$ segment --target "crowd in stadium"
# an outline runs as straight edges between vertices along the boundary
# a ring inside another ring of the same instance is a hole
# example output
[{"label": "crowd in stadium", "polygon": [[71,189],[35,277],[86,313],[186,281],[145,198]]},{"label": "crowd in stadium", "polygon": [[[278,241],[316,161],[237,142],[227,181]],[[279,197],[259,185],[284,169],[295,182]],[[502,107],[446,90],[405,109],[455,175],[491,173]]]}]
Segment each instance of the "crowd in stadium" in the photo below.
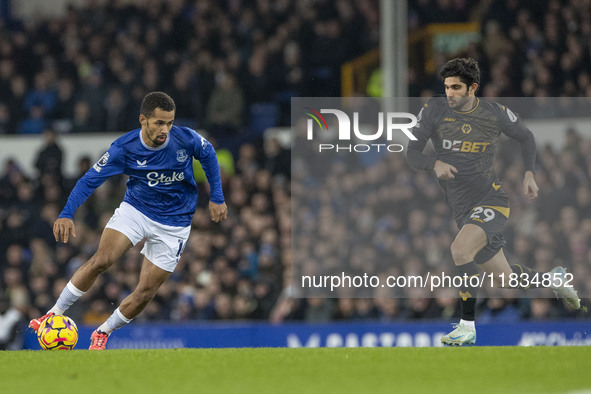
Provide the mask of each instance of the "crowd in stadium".
[{"label": "crowd in stadium", "polygon": [[[268,1],[155,1],[142,9],[119,1],[93,1],[81,9],[71,8],[65,17],[50,20],[18,21],[0,21],[0,133],[40,133],[49,125],[63,132],[123,131],[136,127],[138,104],[147,91],[165,90],[178,100],[177,120],[220,133],[234,133],[249,125],[252,104],[273,103],[281,109],[278,122],[289,126],[289,98],[293,96],[310,97],[340,96],[340,66],[344,62],[379,46],[379,22],[378,1]],[[411,33],[430,23],[475,21],[481,24],[482,42],[469,47],[466,54],[479,61],[483,81],[480,94],[487,97],[590,96],[590,52],[591,21],[586,2],[553,0],[543,1],[490,0],[481,2],[415,0],[409,2],[409,28]],[[416,79],[420,73],[410,72],[409,95],[417,96],[442,92],[437,77]],[[447,60],[444,55],[438,57],[438,67]]]},{"label": "crowd in stadium", "polygon": [[49,21],[38,20],[23,24],[13,21],[0,24],[1,45],[0,52],[0,112],[2,119],[2,133],[40,133],[45,126],[52,125],[66,132],[122,131],[135,128],[140,101],[148,91],[164,90],[177,100],[177,123],[181,118],[192,125],[218,132],[233,133],[246,125],[250,106],[259,103],[277,103],[288,108],[290,96],[338,96],[340,92],[339,68],[341,63],[378,46],[377,2],[341,2],[332,8],[332,2],[260,1],[175,1],[151,1],[141,8],[116,1],[94,1],[82,9],[71,8],[65,17]]},{"label": "crowd in stadium", "polygon": [[[472,45],[465,54],[479,61],[483,83],[479,95],[489,97],[536,97],[591,96],[591,78],[589,71],[591,64],[591,48],[589,39],[591,35],[591,19],[587,2],[567,0],[524,1],[510,0],[489,0],[476,2],[445,0],[417,0],[409,2],[410,29],[418,29],[429,23],[443,23],[473,21],[480,23],[482,39],[479,45]],[[411,96],[419,96],[422,89],[440,93],[440,82],[434,77],[429,82],[410,80]],[[443,57],[438,59],[438,70],[448,59]]]},{"label": "crowd in stadium", "polygon": [[[141,9],[114,1],[90,1],[85,8],[70,8],[64,17],[46,20],[0,22],[0,134],[43,134],[46,144],[38,156],[36,174],[23,173],[17,157],[0,164],[0,282],[16,308],[33,317],[48,310],[74,270],[94,253],[103,226],[123,197],[125,179],[116,177],[103,185],[77,213],[78,236],[67,245],[55,243],[51,227],[75,181],[97,158],[80,158],[80,172],[72,179],[63,176],[59,133],[126,131],[136,128],[141,98],[151,90],[166,90],[177,102],[177,123],[206,130],[210,136],[233,136],[249,128],[250,107],[258,103],[273,103],[281,112],[276,124],[289,126],[289,99],[293,96],[336,96],[340,95],[340,64],[378,46],[378,1],[269,1],[165,1],[153,0]],[[176,271],[138,320],[213,320],[246,319],[326,321],[330,320],[448,318],[457,314],[455,294],[449,298],[293,299],[285,289],[289,283],[291,212],[289,154],[274,141],[264,148],[257,138],[233,151],[235,172],[223,173],[224,190],[230,212],[228,220],[219,225],[208,223],[204,185],[190,240]],[[538,1],[493,0],[478,2],[417,0],[408,2],[411,32],[429,23],[480,21],[484,40],[464,53],[478,60],[482,70],[481,96],[591,96],[591,22],[587,2],[548,0],[543,8]],[[547,146],[539,156],[537,179],[543,193],[535,204],[526,204],[519,193],[520,163],[507,155],[498,158],[505,189],[511,198],[513,216],[531,219],[508,223],[505,230],[510,258],[545,270],[561,261],[583,261],[591,255],[591,141],[571,131],[569,143],[562,151]],[[362,166],[349,174],[352,184],[335,185],[354,189],[386,187],[397,190],[378,204],[398,207],[387,214],[398,219],[387,230],[396,235],[380,260],[396,259],[408,265],[452,264],[448,254],[454,231],[434,181],[428,174],[410,173],[402,155],[394,155],[379,166],[396,170],[388,185],[372,184],[372,177],[364,177]],[[77,321],[91,325],[103,321],[136,283],[141,262],[139,248],[132,249],[68,313]],[[480,303],[481,319],[542,319],[577,316],[552,299],[490,298]],[[441,83],[434,78],[409,81],[411,96],[441,92]],[[590,277],[584,265],[577,263],[579,277]]]}]

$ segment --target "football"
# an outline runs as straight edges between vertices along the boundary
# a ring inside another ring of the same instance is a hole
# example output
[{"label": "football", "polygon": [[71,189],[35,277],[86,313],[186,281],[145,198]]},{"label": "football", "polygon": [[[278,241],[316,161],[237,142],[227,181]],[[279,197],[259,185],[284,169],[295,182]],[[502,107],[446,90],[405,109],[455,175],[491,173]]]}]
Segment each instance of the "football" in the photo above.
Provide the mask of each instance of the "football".
[{"label": "football", "polygon": [[78,340],[78,329],[74,321],[68,317],[63,315],[52,315],[42,322],[37,332],[38,341],[44,350],[72,350],[75,346]]}]

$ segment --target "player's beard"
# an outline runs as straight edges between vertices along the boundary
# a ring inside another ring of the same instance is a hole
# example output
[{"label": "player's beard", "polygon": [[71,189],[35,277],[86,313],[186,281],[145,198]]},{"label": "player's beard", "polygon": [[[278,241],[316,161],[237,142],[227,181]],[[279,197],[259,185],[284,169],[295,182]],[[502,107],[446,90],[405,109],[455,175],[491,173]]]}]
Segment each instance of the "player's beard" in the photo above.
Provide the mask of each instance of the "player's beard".
[{"label": "player's beard", "polygon": [[[165,135],[163,136],[156,136],[152,141],[156,146],[160,146],[166,142],[166,137]],[[163,139],[160,139],[161,138]]]},{"label": "player's beard", "polygon": [[[471,98],[467,93],[465,96],[455,97],[449,97],[447,98],[448,104],[452,110],[466,111],[471,109]],[[470,107],[470,108],[463,108],[466,106]]]},{"label": "player's beard", "polygon": [[[148,138],[154,145],[156,147],[163,145],[166,140],[166,135],[157,135],[153,138],[150,137],[151,132],[149,124],[149,120],[147,123],[147,127],[148,131],[146,133],[148,137]],[[158,139],[161,138],[163,137],[162,141]]]}]

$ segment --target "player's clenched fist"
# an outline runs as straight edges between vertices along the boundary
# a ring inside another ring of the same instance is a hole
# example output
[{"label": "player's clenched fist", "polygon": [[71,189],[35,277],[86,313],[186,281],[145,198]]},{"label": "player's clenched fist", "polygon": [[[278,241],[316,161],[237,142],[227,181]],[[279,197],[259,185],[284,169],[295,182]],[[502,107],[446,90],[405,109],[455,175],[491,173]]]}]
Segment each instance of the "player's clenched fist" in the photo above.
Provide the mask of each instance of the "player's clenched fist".
[{"label": "player's clenched fist", "polygon": [[538,197],[538,191],[539,189],[535,180],[533,172],[529,171],[526,171],[523,183],[524,187],[524,195],[528,197],[530,199],[534,199]]},{"label": "player's clenched fist", "polygon": [[74,223],[71,219],[67,218],[59,218],[54,222],[53,232],[56,242],[61,242],[67,243],[69,239],[70,231],[75,238],[76,234]]},{"label": "player's clenched fist", "polygon": [[225,220],[227,217],[228,212],[227,207],[225,203],[219,204],[214,203],[210,201],[209,204],[209,209],[212,222],[213,221],[217,223],[218,222]]}]

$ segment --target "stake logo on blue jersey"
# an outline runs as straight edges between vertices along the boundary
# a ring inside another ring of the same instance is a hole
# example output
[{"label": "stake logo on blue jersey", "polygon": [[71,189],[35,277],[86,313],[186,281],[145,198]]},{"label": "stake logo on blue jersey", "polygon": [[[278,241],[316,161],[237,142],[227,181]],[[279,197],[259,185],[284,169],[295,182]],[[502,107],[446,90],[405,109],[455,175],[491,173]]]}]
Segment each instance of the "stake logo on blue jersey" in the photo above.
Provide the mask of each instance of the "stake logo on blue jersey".
[{"label": "stake logo on blue jersey", "polygon": [[148,184],[151,188],[161,183],[165,185],[169,185],[175,182],[179,182],[184,180],[184,173],[180,173],[174,172],[168,176],[163,173],[161,174],[157,172],[151,172],[147,174]]},{"label": "stake logo on blue jersey", "polygon": [[76,209],[109,177],[123,173],[129,176],[124,200],[151,219],[159,223],[174,226],[189,226],[197,204],[197,186],[194,179],[191,157],[199,160],[206,174],[211,190],[210,201],[221,205],[224,201],[221,183],[219,166],[216,153],[210,143],[195,131],[185,127],[173,126],[166,140],[162,146],[155,148],[147,146],[141,138],[141,129],[137,129],[125,134],[113,142],[110,148],[84,176],[76,184],[60,217],[72,218]]}]

